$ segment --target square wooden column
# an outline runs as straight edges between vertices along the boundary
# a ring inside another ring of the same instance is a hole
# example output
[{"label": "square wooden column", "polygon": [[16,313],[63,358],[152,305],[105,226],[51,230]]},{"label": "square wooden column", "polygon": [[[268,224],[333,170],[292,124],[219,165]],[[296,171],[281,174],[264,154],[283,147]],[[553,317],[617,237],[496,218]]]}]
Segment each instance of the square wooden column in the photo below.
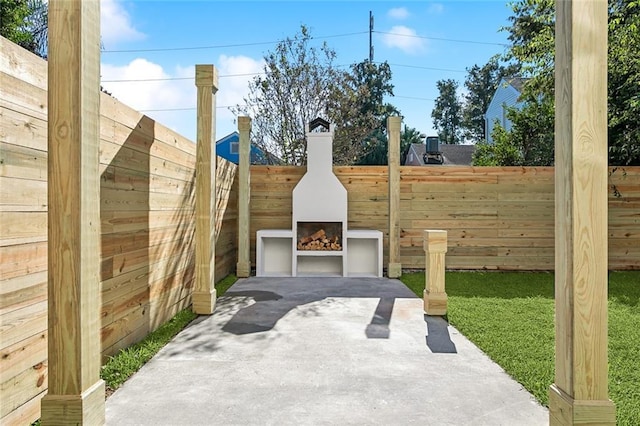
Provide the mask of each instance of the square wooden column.
[{"label": "square wooden column", "polygon": [[445,255],[447,251],[447,231],[441,230],[425,230],[423,236],[423,241],[425,253],[425,289],[423,293],[424,310],[427,315],[436,315],[441,316],[446,314],[447,310],[447,295],[445,291]]},{"label": "square wooden column", "polygon": [[555,270],[556,348],[555,383],[550,387],[549,420],[551,425],[567,425],[584,424],[615,425],[615,407],[608,397],[607,345],[608,317],[607,313],[608,255],[607,213],[608,209],[607,185],[608,167],[607,128],[607,1],[556,1],[556,33],[555,90],[556,108],[555,131]]},{"label": "square wooden column", "polygon": [[388,161],[389,197],[389,261],[387,273],[389,278],[396,278],[401,276],[402,270],[402,266],[400,260],[400,162],[400,139],[401,117],[389,117],[387,120],[388,142]]},{"label": "square wooden column", "polygon": [[105,386],[99,375],[101,362],[100,319],[101,299],[99,275],[100,249],[99,179],[100,61],[100,5],[98,0],[49,0],[48,89],[48,393],[41,401],[42,425],[59,424],[98,425],[105,423]]},{"label": "square wooden column", "polygon": [[238,193],[238,260],[236,270],[236,276],[242,278],[250,276],[251,269],[250,256],[250,238],[249,234],[250,224],[250,142],[251,117],[238,117],[239,143]]},{"label": "square wooden column", "polygon": [[215,247],[216,187],[215,117],[215,94],[218,88],[218,80],[217,71],[213,65],[196,65],[197,109],[196,185],[196,262],[195,281],[192,301],[194,314],[208,315],[214,312],[216,300],[215,277]]}]

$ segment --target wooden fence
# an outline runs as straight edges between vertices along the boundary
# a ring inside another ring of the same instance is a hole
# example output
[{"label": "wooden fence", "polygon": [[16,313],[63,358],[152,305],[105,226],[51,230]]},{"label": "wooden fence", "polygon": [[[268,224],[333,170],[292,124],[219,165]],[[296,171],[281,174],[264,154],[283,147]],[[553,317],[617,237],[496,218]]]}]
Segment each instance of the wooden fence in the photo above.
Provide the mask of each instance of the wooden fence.
[{"label": "wooden fence", "polygon": [[[191,302],[191,289],[194,278],[194,208],[195,144],[142,114],[131,109],[106,94],[102,94],[100,130],[100,206],[101,226],[102,354],[106,357],[140,340]],[[39,417],[40,400],[47,388],[47,71],[46,62],[0,37],[0,204],[0,400],[0,424],[28,424]],[[236,269],[236,216],[235,165],[218,157],[216,276],[221,278]]]},{"label": "wooden fence", "polygon": [[[533,270],[554,270],[554,168],[488,167],[402,166],[400,188],[401,262],[403,268],[424,268],[424,255],[422,233],[426,229],[442,229],[448,231],[447,269]],[[611,169],[609,190],[609,268],[614,269],[640,269],[640,167]],[[291,191],[304,173],[304,168],[267,166],[251,166],[251,258],[255,261],[255,231],[262,229],[291,229]],[[359,167],[335,167],[334,171],[348,191],[349,229],[376,229],[384,232],[384,265],[388,258],[388,171],[386,166],[363,166]]]}]

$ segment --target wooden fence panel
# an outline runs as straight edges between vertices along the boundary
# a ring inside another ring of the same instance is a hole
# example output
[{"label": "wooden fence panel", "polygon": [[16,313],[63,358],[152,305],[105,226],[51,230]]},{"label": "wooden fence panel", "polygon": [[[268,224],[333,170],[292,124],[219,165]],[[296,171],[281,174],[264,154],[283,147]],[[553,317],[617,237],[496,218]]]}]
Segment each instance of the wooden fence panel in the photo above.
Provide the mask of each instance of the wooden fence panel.
[{"label": "wooden fence panel", "polygon": [[[538,270],[554,270],[554,170],[549,167],[481,167],[403,166],[401,170],[400,218],[401,230],[401,264],[408,269],[424,269],[423,230],[428,229],[442,229],[448,232],[448,251],[445,265],[450,269]],[[611,168],[609,199],[609,263],[611,269],[640,269],[640,168]],[[291,229],[291,192],[305,171],[304,167],[251,166],[251,257],[255,263],[255,232],[260,229]],[[384,264],[388,263],[388,187],[386,166],[334,167],[334,171],[348,191],[349,213],[349,229],[377,229],[384,233]]]},{"label": "wooden fence panel", "polygon": [[[102,326],[102,353],[105,358],[140,340],[191,302],[191,289],[194,278],[195,144],[106,94],[101,94],[100,147],[100,178]],[[0,424],[28,424],[39,417],[39,402],[47,387],[47,63],[3,38],[0,54],[0,223],[0,397],[3,402],[0,411]],[[236,166],[218,157],[216,278],[220,279],[234,270],[236,261]]]}]

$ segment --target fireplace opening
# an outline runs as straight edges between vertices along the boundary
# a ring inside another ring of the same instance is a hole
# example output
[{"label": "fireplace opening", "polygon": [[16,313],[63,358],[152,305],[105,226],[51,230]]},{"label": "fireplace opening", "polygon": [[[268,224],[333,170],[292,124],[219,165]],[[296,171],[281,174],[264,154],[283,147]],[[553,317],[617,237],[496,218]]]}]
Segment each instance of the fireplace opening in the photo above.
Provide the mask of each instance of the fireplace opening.
[{"label": "fireplace opening", "polygon": [[297,222],[296,241],[297,239],[297,250],[304,251],[343,251],[342,226],[342,222]]}]

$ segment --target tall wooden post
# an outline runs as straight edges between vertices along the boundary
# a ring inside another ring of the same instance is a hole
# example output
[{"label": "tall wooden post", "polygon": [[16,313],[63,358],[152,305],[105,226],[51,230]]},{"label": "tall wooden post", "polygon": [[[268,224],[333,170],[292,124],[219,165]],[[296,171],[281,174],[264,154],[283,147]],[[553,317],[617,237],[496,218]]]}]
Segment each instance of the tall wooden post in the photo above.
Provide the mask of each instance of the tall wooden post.
[{"label": "tall wooden post", "polygon": [[550,387],[549,416],[551,425],[597,424],[602,425],[615,425],[615,405],[608,399],[607,344],[607,271],[608,263],[607,240],[607,31],[607,1],[556,1],[556,44],[555,197],[555,268],[556,354],[555,383]]},{"label": "tall wooden post", "polygon": [[105,386],[99,375],[101,363],[100,318],[101,298],[99,276],[99,240],[100,236],[99,191],[99,176],[100,36],[100,1],[62,0],[49,0],[48,86],[48,247],[48,393],[41,401],[41,418],[43,424],[74,424],[99,425],[105,422]]},{"label": "tall wooden post", "polygon": [[250,253],[250,238],[249,234],[250,222],[250,178],[249,174],[250,160],[250,141],[251,117],[238,117],[239,141],[239,167],[238,171],[239,175],[238,184],[238,259],[236,271],[237,277],[249,277],[251,272]]},{"label": "tall wooden post", "polygon": [[441,230],[425,230],[423,236],[423,242],[425,253],[425,289],[423,293],[424,310],[427,315],[445,315],[447,311],[447,295],[445,291],[445,255],[447,251],[447,231]]},{"label": "tall wooden post", "polygon": [[389,278],[396,278],[401,276],[402,270],[400,259],[400,152],[400,139],[401,117],[389,117],[387,120],[388,142],[388,168],[389,190],[389,261],[387,274]]},{"label": "tall wooden post", "polygon": [[215,279],[215,245],[216,181],[215,128],[215,94],[218,88],[218,82],[217,71],[213,65],[196,65],[197,109],[196,185],[196,267],[195,282],[192,302],[194,313],[204,315],[213,314],[215,307],[216,300]]}]

